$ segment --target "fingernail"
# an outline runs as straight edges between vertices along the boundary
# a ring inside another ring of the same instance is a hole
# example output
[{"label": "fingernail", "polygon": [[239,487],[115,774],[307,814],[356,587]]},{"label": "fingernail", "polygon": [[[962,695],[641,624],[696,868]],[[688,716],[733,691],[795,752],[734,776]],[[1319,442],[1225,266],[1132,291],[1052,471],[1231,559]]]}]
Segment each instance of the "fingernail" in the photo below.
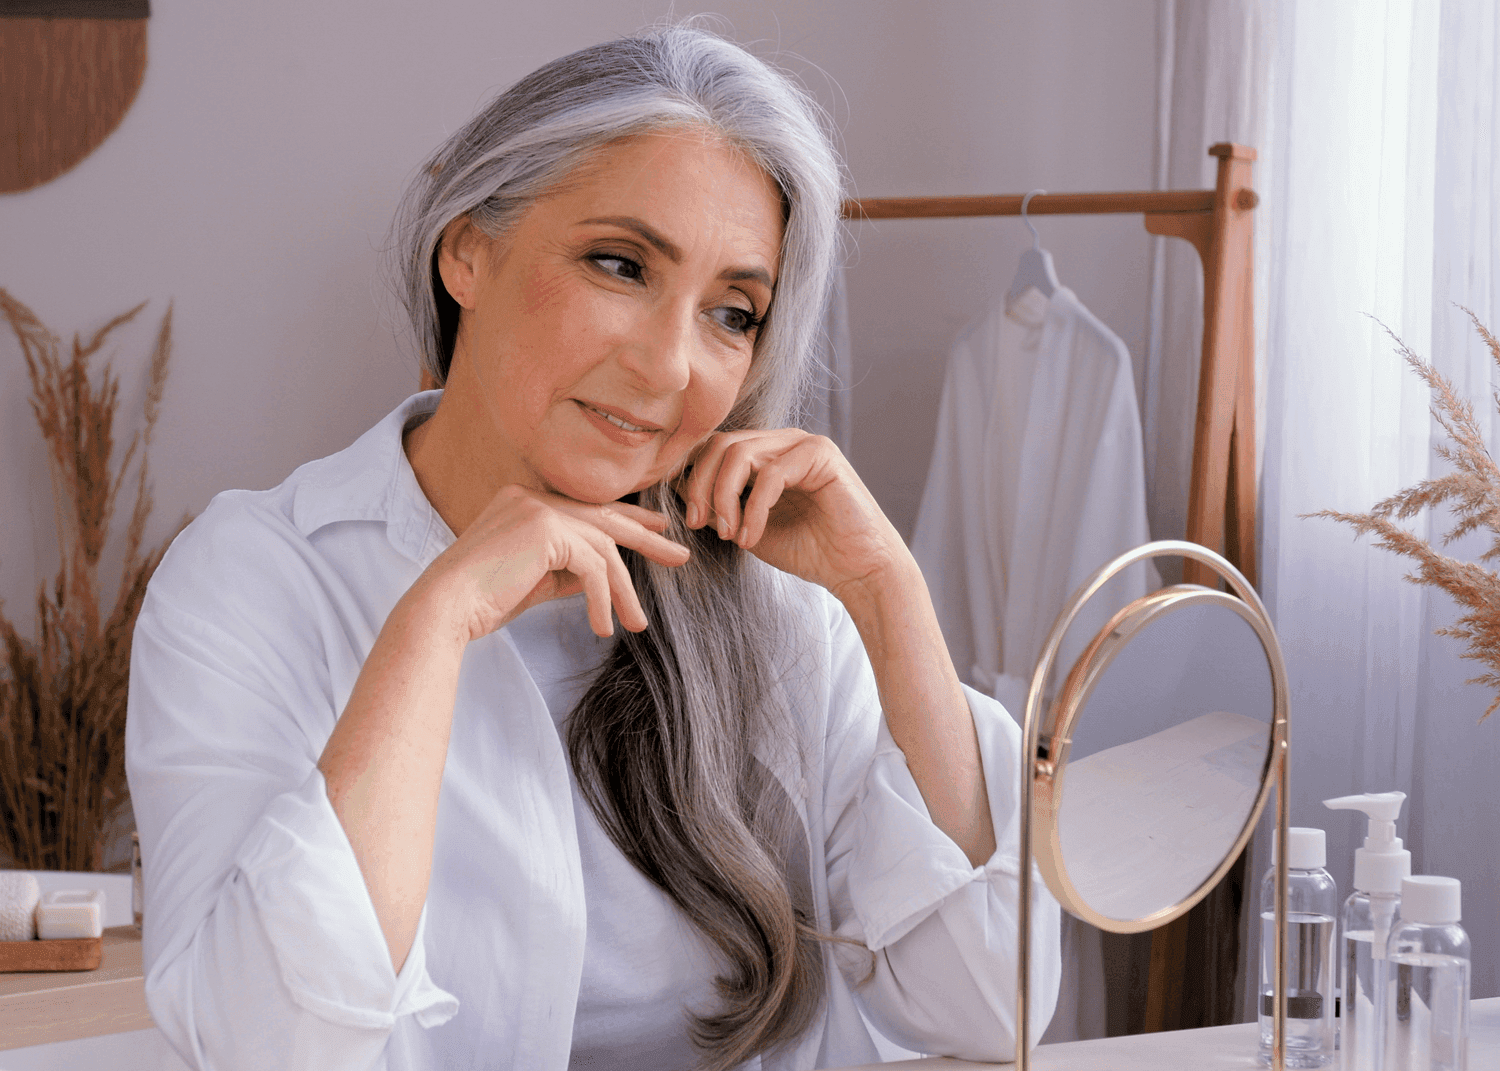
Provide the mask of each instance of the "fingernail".
[{"label": "fingernail", "polygon": [[721,517],[717,524],[718,533],[722,539],[729,539],[729,525],[727,519]]},{"label": "fingernail", "polygon": [[688,527],[695,528],[701,523],[700,517],[701,509],[696,503],[690,503],[687,508],[686,515],[686,522]]},{"label": "fingernail", "polygon": [[742,526],[737,536],[736,541],[742,548],[748,540],[748,526]]}]

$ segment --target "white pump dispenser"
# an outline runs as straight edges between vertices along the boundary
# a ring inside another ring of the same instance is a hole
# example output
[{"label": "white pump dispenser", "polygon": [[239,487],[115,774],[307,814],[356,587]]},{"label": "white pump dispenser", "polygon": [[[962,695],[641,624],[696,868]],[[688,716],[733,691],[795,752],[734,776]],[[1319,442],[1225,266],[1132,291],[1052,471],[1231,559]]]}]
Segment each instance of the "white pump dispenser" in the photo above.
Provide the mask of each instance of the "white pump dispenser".
[{"label": "white pump dispenser", "polygon": [[1411,875],[1411,856],[1394,832],[1405,795],[1402,791],[1347,796],[1323,801],[1331,809],[1360,810],[1369,818],[1364,846],[1355,851],[1354,892],[1346,899],[1342,922],[1344,954],[1342,958],[1340,1046],[1346,1071],[1376,1071],[1379,1067],[1383,1024],[1386,944],[1401,902],[1402,881]]},{"label": "white pump dispenser", "polygon": [[1362,810],[1369,818],[1367,834],[1362,848],[1356,849],[1353,888],[1359,892],[1400,894],[1402,880],[1410,875],[1410,852],[1403,849],[1403,841],[1395,835],[1396,822],[1406,795],[1402,791],[1348,796],[1323,801],[1330,809]]}]

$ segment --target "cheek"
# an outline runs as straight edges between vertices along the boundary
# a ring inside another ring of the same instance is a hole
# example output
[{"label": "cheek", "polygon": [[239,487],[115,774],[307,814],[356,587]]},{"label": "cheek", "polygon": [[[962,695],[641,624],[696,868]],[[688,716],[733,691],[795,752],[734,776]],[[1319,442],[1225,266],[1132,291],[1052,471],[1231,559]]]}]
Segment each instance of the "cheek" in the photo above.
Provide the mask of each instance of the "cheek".
[{"label": "cheek", "polygon": [[560,307],[563,303],[562,293],[568,281],[564,273],[555,271],[547,271],[538,266],[529,273],[522,288],[520,304],[521,311],[528,316],[535,316],[551,310],[560,311]]},{"label": "cheek", "polygon": [[724,420],[735,403],[749,368],[749,357],[737,361],[724,363],[701,371],[695,378],[684,408],[682,430],[696,438],[708,435]]}]

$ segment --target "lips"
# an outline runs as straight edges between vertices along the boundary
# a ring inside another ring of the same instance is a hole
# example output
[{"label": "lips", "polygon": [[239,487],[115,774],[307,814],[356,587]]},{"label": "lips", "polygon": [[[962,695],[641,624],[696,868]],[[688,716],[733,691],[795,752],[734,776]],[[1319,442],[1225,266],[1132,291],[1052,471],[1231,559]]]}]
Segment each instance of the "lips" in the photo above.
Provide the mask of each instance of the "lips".
[{"label": "lips", "polygon": [[576,401],[584,410],[603,419],[613,426],[627,432],[642,434],[649,434],[663,430],[660,426],[652,425],[637,418],[631,420],[631,415],[610,407],[604,407],[581,401]]}]

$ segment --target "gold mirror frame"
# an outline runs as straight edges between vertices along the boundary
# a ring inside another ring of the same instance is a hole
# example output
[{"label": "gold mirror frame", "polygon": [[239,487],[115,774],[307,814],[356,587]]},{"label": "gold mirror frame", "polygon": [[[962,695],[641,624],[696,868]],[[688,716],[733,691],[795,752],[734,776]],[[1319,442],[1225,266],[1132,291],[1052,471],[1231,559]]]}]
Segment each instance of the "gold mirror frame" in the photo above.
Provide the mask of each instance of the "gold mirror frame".
[{"label": "gold mirror frame", "polygon": [[[1182,541],[1158,541],[1133,549],[1101,568],[1075,592],[1054,623],[1031,680],[1023,722],[1023,756],[1029,756],[1022,769],[1017,962],[1016,1071],[1028,1071],[1030,1063],[1029,980],[1032,863],[1035,858],[1045,880],[1065,910],[1100,928],[1117,933],[1134,933],[1158,927],[1184,914],[1216,885],[1251,838],[1275,780],[1277,788],[1277,846],[1275,852],[1275,949],[1273,1039],[1273,1071],[1285,1069],[1286,973],[1286,851],[1289,801],[1287,789],[1288,721],[1289,693],[1283,657],[1268,615],[1253,587],[1229,561],[1202,546]],[[1136,919],[1119,919],[1101,915],[1086,904],[1068,878],[1056,829],[1063,781],[1059,772],[1069,750],[1073,726],[1106,668],[1137,633],[1171,611],[1195,603],[1227,606],[1251,626],[1264,648],[1271,676],[1273,712],[1269,749],[1253,807],[1233,846],[1207,879],[1181,901]],[[1066,631],[1083,606],[1115,575],[1136,563],[1168,555],[1204,564],[1226,581],[1233,595],[1193,584],[1174,585],[1139,598],[1111,618],[1072,667],[1046,721],[1051,731],[1043,734],[1042,699]],[[1040,858],[1036,858],[1033,837],[1043,844]]]}]

